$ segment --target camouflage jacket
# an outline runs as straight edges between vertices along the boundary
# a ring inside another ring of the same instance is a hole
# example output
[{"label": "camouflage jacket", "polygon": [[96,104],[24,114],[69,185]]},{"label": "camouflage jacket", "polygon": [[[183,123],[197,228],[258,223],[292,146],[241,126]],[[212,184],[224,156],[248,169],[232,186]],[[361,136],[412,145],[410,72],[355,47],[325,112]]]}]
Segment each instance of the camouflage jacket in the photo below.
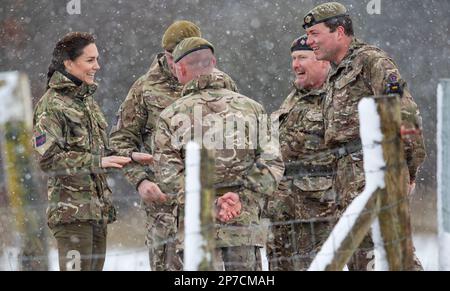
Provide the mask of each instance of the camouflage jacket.
[{"label": "camouflage jacket", "polygon": [[274,112],[274,117],[280,120],[279,130],[281,151],[286,168],[285,176],[274,196],[268,204],[268,210],[272,218],[277,220],[304,219],[325,215],[330,203],[334,202],[332,192],[332,178],[335,159],[325,146],[322,107],[325,92],[321,89],[315,90],[308,90],[295,88],[293,90],[283,103],[278,111]]},{"label": "camouflage jacket", "polygon": [[48,194],[49,206],[47,212],[49,225],[54,226],[60,224],[84,221],[113,222],[116,218],[115,210],[111,202],[111,191],[107,184],[106,177],[101,167],[101,158],[108,155],[108,141],[106,132],[107,124],[99,106],[94,100],[93,95],[97,87],[96,85],[87,86],[84,82],[81,86],[77,86],[68,78],[59,72],[55,72],[50,81],[48,90],[36,105],[34,115],[34,148],[41,169],[49,175],[48,184]]},{"label": "camouflage jacket", "polygon": [[[354,38],[345,57],[339,65],[332,64],[332,69],[328,77],[327,88],[327,94],[324,104],[325,132],[325,142],[329,147],[338,146],[359,139],[359,118],[357,108],[358,102],[364,97],[378,95],[385,95],[389,93],[397,93],[401,95],[402,125],[409,129],[421,129],[422,123],[418,108],[412,97],[393,60],[383,51],[376,47],[368,45]],[[426,155],[422,133],[404,138],[406,158],[411,180],[415,180],[418,168],[423,162]]]},{"label": "camouflage jacket", "polygon": [[[216,75],[206,75],[187,83],[183,91],[183,97],[162,112],[158,123],[154,141],[155,145],[156,176],[164,193],[178,193],[179,216],[178,223],[180,241],[183,240],[184,178],[185,145],[191,138],[191,126],[198,127],[202,130],[201,136],[194,136],[194,139],[200,138],[206,148],[215,149],[215,182],[223,184],[242,181],[243,187],[235,191],[240,195],[243,206],[241,215],[227,224],[217,224],[217,247],[249,245],[262,245],[266,239],[260,228],[260,220],[261,210],[267,196],[272,194],[281,178],[284,168],[278,146],[270,142],[263,145],[249,136],[253,133],[253,137],[261,136],[269,130],[269,124],[267,116],[262,106],[249,98],[234,92],[223,78]],[[233,127],[237,123],[237,130]]]},{"label": "camouflage jacket", "polygon": [[[166,59],[163,53],[159,53],[155,58],[148,72],[142,76],[134,83],[119,110],[117,124],[112,130],[110,137],[110,144],[119,155],[130,156],[132,152],[137,152],[144,151],[149,153],[153,152],[151,142],[155,131],[157,119],[162,111],[175,101],[180,98],[183,87],[173,75],[170,70]],[[154,182],[154,169],[137,164],[132,162],[131,166],[127,166],[124,171],[127,179],[131,184],[137,188],[140,183],[146,179]],[[232,89],[237,92],[237,87],[229,76],[222,72],[215,70],[215,74],[224,76]]]},{"label": "camouflage jacket", "polygon": [[287,164],[293,162],[300,162],[306,166],[328,166],[331,168],[334,161],[334,157],[328,153],[324,140],[324,126],[322,110],[322,105],[325,93],[321,90],[307,90],[294,88],[294,89],[275,114],[279,116],[280,126],[280,144],[283,161]]}]

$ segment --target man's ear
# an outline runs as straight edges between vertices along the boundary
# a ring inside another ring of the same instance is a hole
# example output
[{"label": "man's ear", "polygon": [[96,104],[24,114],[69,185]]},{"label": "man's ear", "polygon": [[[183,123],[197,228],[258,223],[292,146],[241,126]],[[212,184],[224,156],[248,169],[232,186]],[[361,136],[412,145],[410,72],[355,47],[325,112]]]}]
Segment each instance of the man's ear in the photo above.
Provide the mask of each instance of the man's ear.
[{"label": "man's ear", "polygon": [[339,39],[345,37],[346,33],[345,35],[345,28],[342,26],[338,26],[337,29],[338,37]]},{"label": "man's ear", "polygon": [[212,59],[212,64],[215,68],[217,62],[215,56],[213,56]]}]

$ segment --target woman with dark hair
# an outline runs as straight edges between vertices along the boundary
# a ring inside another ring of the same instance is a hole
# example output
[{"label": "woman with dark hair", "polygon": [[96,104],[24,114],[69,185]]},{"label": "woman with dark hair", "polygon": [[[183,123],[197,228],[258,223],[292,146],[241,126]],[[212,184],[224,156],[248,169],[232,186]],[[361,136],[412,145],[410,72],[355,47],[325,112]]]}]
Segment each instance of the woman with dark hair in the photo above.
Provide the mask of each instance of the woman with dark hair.
[{"label": "woman with dark hair", "polygon": [[100,68],[98,61],[98,53],[94,37],[89,33],[74,32],[66,35],[58,42],[53,52],[53,57],[48,74],[47,91],[36,105],[34,115],[34,146],[41,169],[48,174],[48,192],[49,206],[47,210],[48,224],[57,240],[60,270],[102,270],[104,264],[106,249],[107,224],[116,220],[116,213],[111,201],[111,191],[106,182],[106,168],[121,168],[131,161],[130,157],[115,156],[109,149],[106,131],[107,123],[93,96],[96,90],[95,75]]}]

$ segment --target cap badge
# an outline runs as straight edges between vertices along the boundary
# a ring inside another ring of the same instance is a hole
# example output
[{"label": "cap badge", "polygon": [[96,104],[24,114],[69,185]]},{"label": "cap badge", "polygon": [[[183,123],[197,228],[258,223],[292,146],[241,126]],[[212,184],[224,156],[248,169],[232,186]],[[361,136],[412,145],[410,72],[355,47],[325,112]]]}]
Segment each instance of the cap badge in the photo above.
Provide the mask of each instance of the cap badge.
[{"label": "cap badge", "polygon": [[305,17],[304,21],[306,24],[310,24],[312,20],[312,16],[310,15],[309,15]]}]

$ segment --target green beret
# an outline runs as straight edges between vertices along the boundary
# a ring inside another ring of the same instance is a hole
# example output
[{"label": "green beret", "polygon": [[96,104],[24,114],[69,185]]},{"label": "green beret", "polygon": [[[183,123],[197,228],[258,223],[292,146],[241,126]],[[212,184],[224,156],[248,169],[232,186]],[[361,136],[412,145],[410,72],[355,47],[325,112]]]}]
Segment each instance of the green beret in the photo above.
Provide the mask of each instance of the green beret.
[{"label": "green beret", "polygon": [[163,36],[162,41],[162,45],[163,49],[167,51],[172,52],[178,43],[182,41],[183,39],[191,37],[201,37],[201,32],[199,27],[190,21],[186,21],[182,20],[183,21],[177,21],[168,27]]},{"label": "green beret", "polygon": [[328,2],[330,3],[325,3],[317,6],[307,13],[304,18],[304,22],[303,27],[305,29],[309,28],[315,25],[329,20],[337,17],[344,16],[348,15],[347,10],[345,6],[337,2]]},{"label": "green beret", "polygon": [[303,35],[295,40],[294,41],[291,46],[291,53],[295,51],[312,51],[312,47],[311,49],[307,44],[307,35]]},{"label": "green beret", "polygon": [[179,62],[180,60],[189,54],[196,51],[204,49],[210,49],[214,54],[214,48],[212,44],[206,40],[200,37],[191,37],[183,40],[177,45],[172,54],[175,63]]}]

